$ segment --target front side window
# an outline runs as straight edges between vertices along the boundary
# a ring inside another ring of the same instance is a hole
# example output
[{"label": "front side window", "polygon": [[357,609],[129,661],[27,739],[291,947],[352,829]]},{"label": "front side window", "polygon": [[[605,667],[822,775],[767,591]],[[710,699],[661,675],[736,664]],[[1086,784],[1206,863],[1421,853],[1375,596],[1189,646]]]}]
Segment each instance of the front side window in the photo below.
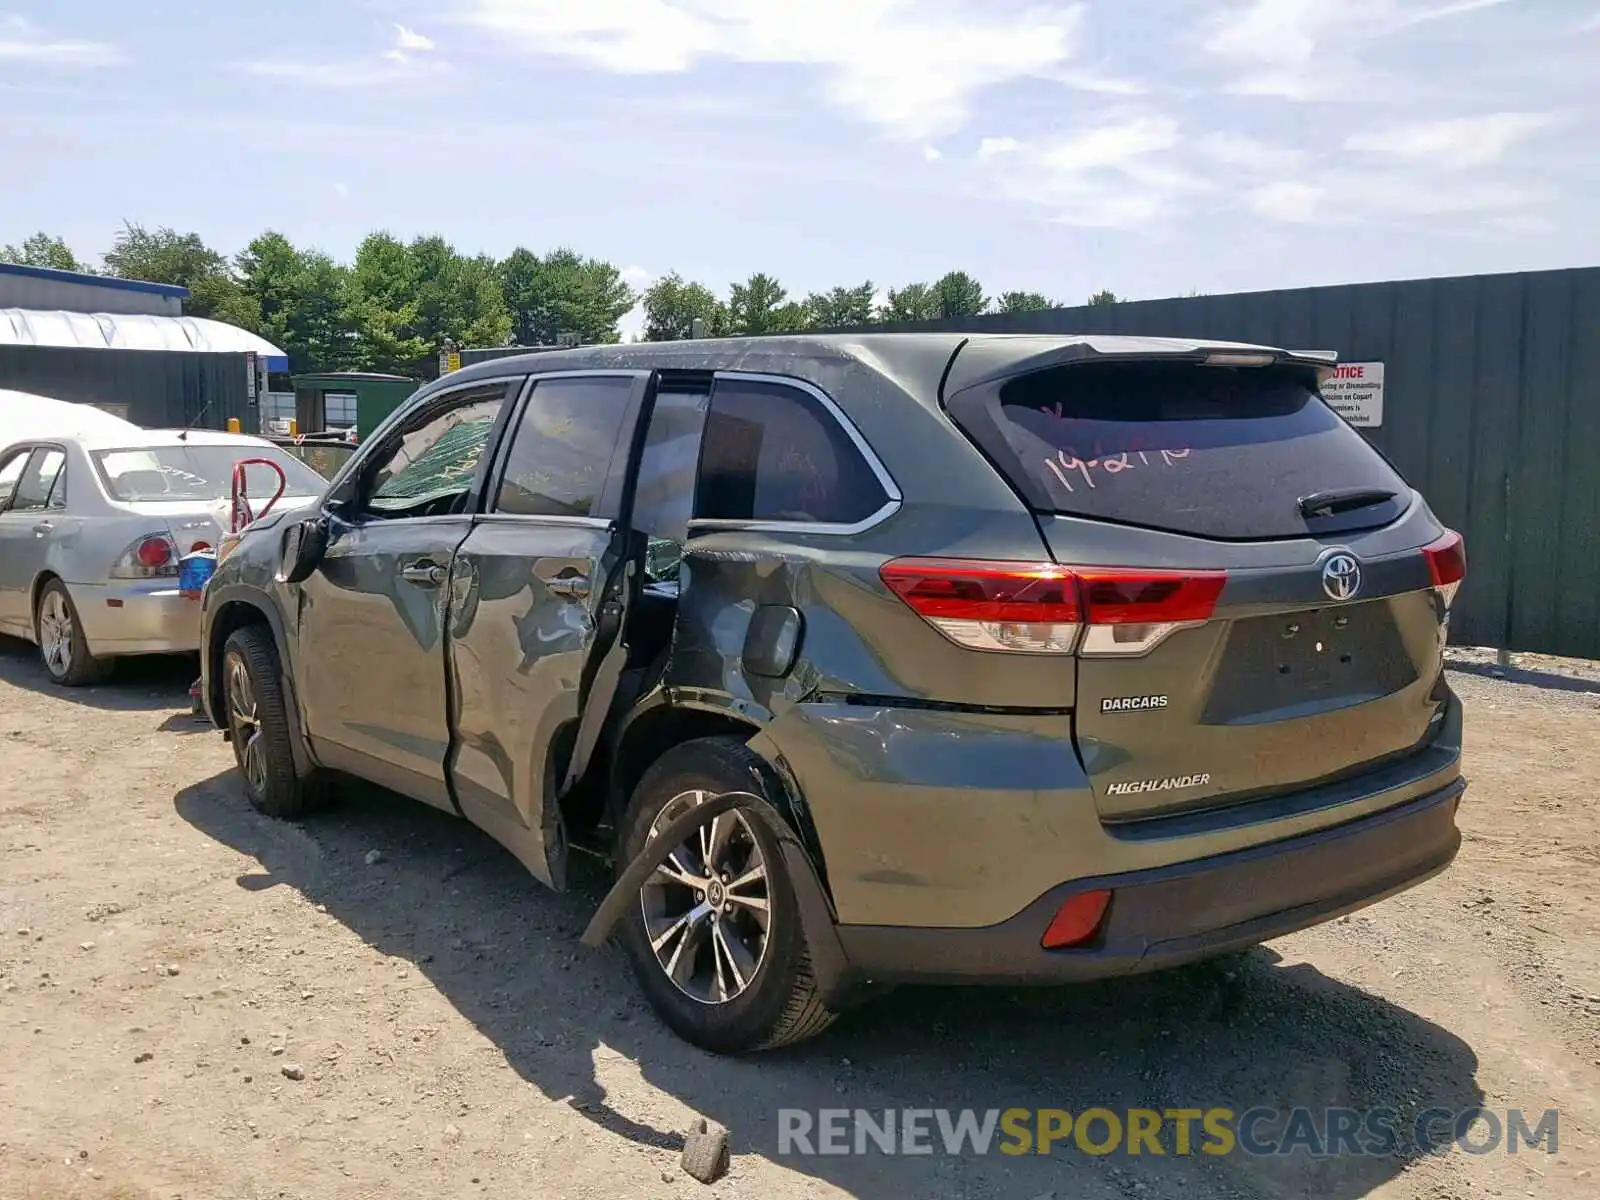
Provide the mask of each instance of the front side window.
[{"label": "front side window", "polygon": [[597,504],[614,459],[622,439],[635,380],[628,376],[596,376],[548,379],[537,382],[515,432],[493,510],[507,515],[587,517],[597,515]]},{"label": "front side window", "polygon": [[450,514],[463,512],[505,398],[506,386],[500,384],[467,390],[453,396],[442,411],[434,406],[410,423],[397,444],[393,444],[371,475],[364,508],[368,515],[386,519]]},{"label": "front side window", "polygon": [[65,465],[65,454],[57,449],[41,448],[33,451],[15,489],[10,511],[36,511],[50,507],[51,495]]},{"label": "front side window", "polygon": [[715,385],[705,427],[695,506],[696,518],[850,525],[869,519],[889,501],[886,490],[849,434],[816,397],[796,386],[774,381],[718,378]]}]

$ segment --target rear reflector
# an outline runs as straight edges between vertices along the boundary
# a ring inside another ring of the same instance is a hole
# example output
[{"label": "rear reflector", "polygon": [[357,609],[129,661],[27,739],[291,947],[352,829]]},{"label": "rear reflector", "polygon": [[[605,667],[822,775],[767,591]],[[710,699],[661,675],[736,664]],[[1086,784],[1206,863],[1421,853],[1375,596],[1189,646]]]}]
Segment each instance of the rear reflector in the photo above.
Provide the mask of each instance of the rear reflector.
[{"label": "rear reflector", "polygon": [[953,642],[970,648],[1030,653],[1082,653],[1100,655],[1138,655],[1146,652],[1180,626],[1209,620],[1227,579],[1223,571],[1194,572],[1097,566],[1068,568],[1055,564],[908,558],[885,563],[879,574],[890,589]]},{"label": "rear reflector", "polygon": [[1047,949],[1061,949],[1079,946],[1095,938],[1113,895],[1110,890],[1094,890],[1079,893],[1069,898],[1057,912],[1043,936],[1040,944]]}]

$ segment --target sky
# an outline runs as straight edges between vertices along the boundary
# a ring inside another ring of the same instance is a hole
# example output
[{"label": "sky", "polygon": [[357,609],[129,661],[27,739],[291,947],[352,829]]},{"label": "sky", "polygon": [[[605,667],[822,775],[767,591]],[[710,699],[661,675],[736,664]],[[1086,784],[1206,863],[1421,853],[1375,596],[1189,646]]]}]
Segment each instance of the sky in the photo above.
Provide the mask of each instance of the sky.
[{"label": "sky", "polygon": [[880,289],[966,269],[993,293],[1024,288],[1072,304],[1103,288],[1134,298],[1600,264],[1600,0],[582,0],[256,0],[0,0],[0,244],[45,228],[93,260],[125,221],[191,230],[230,253],[267,227],[346,259],[366,232],[443,233],[465,252],[568,247],[615,262],[636,285],[673,270],[717,288],[765,270],[794,294],[872,279]]}]

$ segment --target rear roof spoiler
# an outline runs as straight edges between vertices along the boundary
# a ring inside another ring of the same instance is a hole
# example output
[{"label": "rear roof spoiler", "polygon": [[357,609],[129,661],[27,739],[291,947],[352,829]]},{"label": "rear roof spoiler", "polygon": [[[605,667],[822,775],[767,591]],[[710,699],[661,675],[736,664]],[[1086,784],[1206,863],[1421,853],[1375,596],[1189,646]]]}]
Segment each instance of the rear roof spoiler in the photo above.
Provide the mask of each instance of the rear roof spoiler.
[{"label": "rear roof spoiler", "polygon": [[1294,351],[1243,343],[1162,338],[1100,337],[1089,336],[1079,339],[1040,336],[969,341],[958,348],[946,370],[941,396],[946,399],[969,388],[1003,381],[1042,370],[1090,361],[1130,361],[1167,359],[1243,367],[1272,365],[1308,367],[1323,376],[1338,363],[1336,351]]}]

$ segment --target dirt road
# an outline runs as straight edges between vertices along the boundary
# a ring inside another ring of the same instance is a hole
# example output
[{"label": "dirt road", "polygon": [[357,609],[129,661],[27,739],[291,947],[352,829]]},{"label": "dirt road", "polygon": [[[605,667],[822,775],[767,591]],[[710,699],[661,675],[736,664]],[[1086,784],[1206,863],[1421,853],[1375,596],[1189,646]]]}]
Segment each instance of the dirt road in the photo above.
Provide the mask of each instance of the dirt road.
[{"label": "dirt road", "polygon": [[[25,646],[0,640],[0,1197],[66,1198],[673,1197],[1099,1198],[1592,1196],[1600,1193],[1600,736],[1600,682],[1538,669],[1492,679],[1481,655],[1455,674],[1468,706],[1469,774],[1463,854],[1446,876],[1372,909],[1225,964],[1061,992],[903,990],[849,1015],[822,1039],[782,1053],[739,1061],[709,1058],[668,1036],[638,999],[618,953],[583,951],[576,938],[605,881],[596,870],[566,897],[543,892],[488,838],[442,814],[384,795],[358,795],[301,827],[257,817],[239,796],[227,747],[185,715],[189,664],[136,663],[109,686],[67,694],[47,685]],[[1091,1156],[1069,1148],[1041,1156],[779,1156],[778,1109],[1089,1107],[1395,1107],[1403,1131],[1423,1109],[1560,1110],[1558,1152],[1423,1153],[1406,1143],[1387,1157]],[[709,1190],[677,1169],[676,1137],[699,1114],[730,1126],[735,1154],[730,1175]]]}]

